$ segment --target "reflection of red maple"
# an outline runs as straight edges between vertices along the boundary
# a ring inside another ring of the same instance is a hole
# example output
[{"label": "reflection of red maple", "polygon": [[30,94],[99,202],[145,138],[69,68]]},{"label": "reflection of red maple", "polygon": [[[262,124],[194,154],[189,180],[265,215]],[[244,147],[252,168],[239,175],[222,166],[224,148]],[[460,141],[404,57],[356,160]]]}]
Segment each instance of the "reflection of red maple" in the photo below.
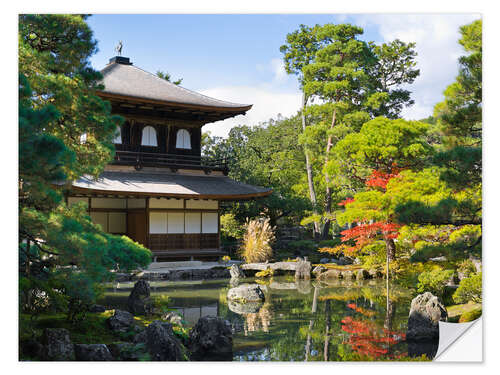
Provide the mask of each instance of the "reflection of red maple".
[{"label": "reflection of red maple", "polygon": [[[346,343],[351,346],[353,350],[361,356],[370,359],[376,359],[383,356],[386,359],[395,359],[407,356],[407,353],[390,353],[389,348],[405,339],[405,334],[399,332],[388,330],[379,326],[373,320],[359,319],[354,319],[350,315],[341,320],[342,326],[342,330],[350,335]],[[359,307],[354,304],[347,304],[348,307],[365,316],[373,315],[372,311]]]}]

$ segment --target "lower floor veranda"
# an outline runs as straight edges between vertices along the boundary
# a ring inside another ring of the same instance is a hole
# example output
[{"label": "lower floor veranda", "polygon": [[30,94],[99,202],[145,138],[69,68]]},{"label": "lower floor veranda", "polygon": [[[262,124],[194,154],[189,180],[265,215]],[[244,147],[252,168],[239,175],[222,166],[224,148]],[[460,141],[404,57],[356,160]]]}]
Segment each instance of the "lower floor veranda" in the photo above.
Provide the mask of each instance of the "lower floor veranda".
[{"label": "lower floor veranda", "polygon": [[70,196],[66,199],[69,205],[79,202],[86,202],[89,214],[93,222],[101,226],[103,231],[118,235],[124,235],[152,250],[154,260],[162,258],[186,258],[218,256],[225,254],[220,249],[220,234],[219,201],[206,199],[195,199],[143,197],[104,197]]}]

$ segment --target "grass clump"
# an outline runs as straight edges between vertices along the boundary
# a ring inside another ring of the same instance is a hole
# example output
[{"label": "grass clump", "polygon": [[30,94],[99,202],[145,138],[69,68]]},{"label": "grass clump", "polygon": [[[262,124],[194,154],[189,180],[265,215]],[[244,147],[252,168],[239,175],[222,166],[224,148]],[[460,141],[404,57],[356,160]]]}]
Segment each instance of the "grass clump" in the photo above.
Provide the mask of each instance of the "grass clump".
[{"label": "grass clump", "polygon": [[240,255],[246,263],[261,262],[269,261],[272,257],[272,250],[271,243],[275,240],[274,229],[271,227],[269,219],[257,219],[249,221],[245,224],[246,231],[243,237],[243,242],[239,250]]}]

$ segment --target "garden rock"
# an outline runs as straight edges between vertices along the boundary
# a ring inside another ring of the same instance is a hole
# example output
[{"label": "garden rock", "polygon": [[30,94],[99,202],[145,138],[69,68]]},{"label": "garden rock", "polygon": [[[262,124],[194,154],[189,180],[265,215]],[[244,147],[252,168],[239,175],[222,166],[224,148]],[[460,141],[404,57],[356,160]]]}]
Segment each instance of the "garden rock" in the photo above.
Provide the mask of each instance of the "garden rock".
[{"label": "garden rock", "polygon": [[92,306],[91,306],[89,310],[89,312],[94,313],[101,313],[106,311],[106,309],[105,307],[101,305],[96,304]]},{"label": "garden rock", "polygon": [[63,328],[47,328],[43,331],[42,340],[43,347],[42,352],[42,357],[44,360],[55,361],[68,361],[74,359],[74,344],[70,341],[69,331]]},{"label": "garden rock", "polygon": [[229,270],[231,278],[232,279],[244,278],[246,276],[237,264],[232,264]]},{"label": "garden rock", "polygon": [[370,277],[369,272],[363,269],[361,269],[356,271],[356,278],[357,280],[361,280],[368,279]]},{"label": "garden rock", "polygon": [[412,300],[409,316],[407,333],[406,337],[407,341],[424,341],[439,340],[439,321],[447,321],[447,317],[448,317],[446,309],[438,298],[429,292],[419,295]]},{"label": "garden rock", "polygon": [[121,361],[138,361],[146,355],[147,351],[144,344],[135,344],[127,342],[116,342],[108,345],[108,348],[112,355],[114,360]]},{"label": "garden rock", "polygon": [[343,265],[352,265],[354,261],[353,260],[352,258],[343,256],[344,257],[340,257],[338,263],[336,264]]},{"label": "garden rock", "polygon": [[265,297],[263,292],[259,285],[255,284],[242,284],[237,287],[229,289],[227,296],[227,300],[237,300],[241,302],[253,302],[264,301]]},{"label": "garden rock", "polygon": [[326,271],[326,268],[320,265],[317,266],[313,269],[312,274],[316,277],[318,277],[321,273]]},{"label": "garden rock", "polygon": [[163,320],[166,321],[171,324],[174,324],[182,326],[182,317],[176,312],[173,311],[169,312],[162,317]]},{"label": "garden rock", "polygon": [[262,302],[248,302],[244,303],[240,302],[237,300],[228,300],[228,308],[235,313],[242,315],[245,314],[252,313],[256,313],[259,311],[263,304]]},{"label": "garden rock", "polygon": [[299,259],[296,266],[295,279],[303,279],[307,280],[310,279],[311,272],[312,268],[311,263],[305,259],[303,260],[299,258]]},{"label": "garden rock", "polygon": [[331,261],[327,258],[321,258],[320,261],[321,264],[326,264],[330,262]]},{"label": "garden rock", "polygon": [[114,315],[107,319],[107,324],[110,329],[117,332],[126,332],[132,326],[134,322],[134,318],[132,314],[126,311],[120,310],[115,310]]},{"label": "garden rock", "polygon": [[189,347],[191,354],[191,360],[218,361],[231,361],[233,356],[232,341],[232,331],[230,322],[220,318],[211,316],[207,316],[199,319],[196,324],[190,332],[189,341]]},{"label": "garden rock", "polygon": [[74,347],[76,360],[81,361],[111,361],[113,358],[108,348],[105,344],[75,344]]},{"label": "garden rock", "polygon": [[338,279],[342,277],[342,273],[338,270],[332,269],[331,270],[327,270],[327,271],[320,274],[319,273],[318,279],[327,279],[334,278]]},{"label": "garden rock", "polygon": [[156,361],[182,361],[187,359],[184,348],[179,340],[175,336],[173,332],[171,324],[155,320],[145,329],[145,343],[148,351],[151,356],[151,360]]},{"label": "garden rock", "polygon": [[128,298],[127,304],[129,312],[135,315],[145,315],[150,312],[151,308],[152,308],[150,298],[150,286],[148,282],[144,280],[138,280],[135,284]]}]

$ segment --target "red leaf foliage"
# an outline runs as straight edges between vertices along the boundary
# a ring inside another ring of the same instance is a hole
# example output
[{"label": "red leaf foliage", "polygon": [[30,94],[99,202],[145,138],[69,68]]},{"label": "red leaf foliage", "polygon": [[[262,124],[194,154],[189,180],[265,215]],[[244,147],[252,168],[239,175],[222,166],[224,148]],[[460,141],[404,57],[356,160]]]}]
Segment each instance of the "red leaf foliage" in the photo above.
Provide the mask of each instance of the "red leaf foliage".
[{"label": "red leaf foliage", "polygon": [[384,238],[391,239],[397,238],[401,225],[393,223],[379,222],[369,224],[367,223],[363,223],[354,227],[350,229],[345,230],[341,232],[342,237],[341,239],[343,243],[350,240],[354,240],[356,244],[356,249],[359,250],[365,246],[369,244],[381,234]]},{"label": "red leaf foliage", "polygon": [[365,183],[368,186],[373,187],[377,187],[381,188],[385,190],[387,185],[387,184],[391,178],[397,177],[400,171],[400,170],[396,168],[392,168],[392,173],[388,173],[376,170],[373,170],[373,171],[371,175]]}]

